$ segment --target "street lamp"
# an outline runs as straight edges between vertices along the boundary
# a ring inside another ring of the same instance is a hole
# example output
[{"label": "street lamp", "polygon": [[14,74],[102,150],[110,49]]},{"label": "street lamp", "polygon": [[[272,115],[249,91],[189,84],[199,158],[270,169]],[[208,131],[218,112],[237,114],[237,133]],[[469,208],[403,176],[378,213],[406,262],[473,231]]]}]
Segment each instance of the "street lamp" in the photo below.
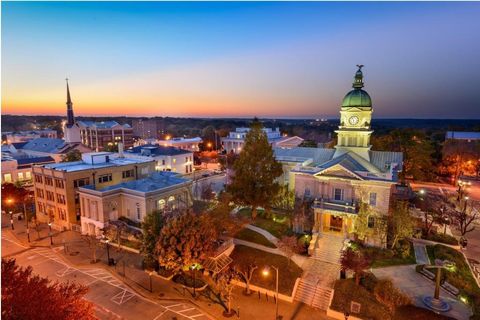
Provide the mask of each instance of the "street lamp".
[{"label": "street lamp", "polygon": [[[10,217],[11,229],[14,230],[13,217],[13,211],[11,210],[9,211]],[[8,198],[6,201],[8,205],[10,208],[11,209],[13,208],[11,207],[13,203],[14,202],[12,198]]]},{"label": "street lamp", "polygon": [[279,278],[279,270],[277,267],[273,266],[267,266],[263,269],[262,273],[265,277],[269,275],[270,273],[270,268],[273,268],[276,272],[276,303],[275,316],[275,320],[279,319],[278,318],[278,305],[279,301],[278,296]]},{"label": "street lamp", "polygon": [[111,265],[109,251],[109,239],[105,239],[107,240],[104,242],[106,242],[107,258],[107,262],[109,266]]},{"label": "street lamp", "polygon": [[50,222],[48,223],[49,229],[50,245],[53,245],[52,232],[52,223]]},{"label": "street lamp", "polygon": [[196,264],[193,264],[191,267],[191,268],[193,275],[193,296],[195,299],[196,295],[196,271],[195,273]]},{"label": "street lamp", "polygon": [[150,291],[152,294],[153,290],[152,281],[152,277],[153,271],[152,271],[150,272],[149,273],[150,287]]}]

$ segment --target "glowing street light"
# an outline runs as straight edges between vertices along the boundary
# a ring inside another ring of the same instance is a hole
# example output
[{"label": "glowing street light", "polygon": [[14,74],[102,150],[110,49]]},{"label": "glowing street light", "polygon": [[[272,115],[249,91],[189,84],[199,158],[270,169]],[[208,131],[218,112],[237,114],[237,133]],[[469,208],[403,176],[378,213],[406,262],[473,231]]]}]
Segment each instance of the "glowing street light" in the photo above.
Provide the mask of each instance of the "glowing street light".
[{"label": "glowing street light", "polygon": [[279,303],[278,299],[278,295],[279,279],[279,270],[277,267],[273,266],[265,266],[265,267],[262,271],[262,275],[266,277],[269,276],[270,272],[270,269],[273,268],[276,272],[276,293],[275,297],[276,303],[275,316],[275,320],[278,320],[278,303]]},{"label": "glowing street light", "polygon": [[52,232],[52,223],[50,222],[48,223],[49,229],[50,245],[53,245]]}]

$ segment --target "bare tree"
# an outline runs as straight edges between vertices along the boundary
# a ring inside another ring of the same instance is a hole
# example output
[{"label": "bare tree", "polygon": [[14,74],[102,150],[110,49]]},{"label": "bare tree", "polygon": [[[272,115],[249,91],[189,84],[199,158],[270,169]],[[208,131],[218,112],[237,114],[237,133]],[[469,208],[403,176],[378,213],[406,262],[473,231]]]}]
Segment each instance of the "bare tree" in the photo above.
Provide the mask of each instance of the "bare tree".
[{"label": "bare tree", "polygon": [[241,262],[233,267],[234,270],[240,277],[245,283],[246,287],[245,290],[245,294],[249,295],[251,294],[250,285],[251,280],[255,271],[259,267],[252,261],[246,261],[243,263]]},{"label": "bare tree", "polygon": [[88,245],[91,250],[92,254],[92,258],[91,263],[95,263],[98,261],[96,255],[96,251],[99,246],[101,237],[100,236],[85,234],[86,235],[82,235],[83,240],[87,242]]},{"label": "bare tree", "polygon": [[480,217],[479,210],[479,206],[477,202],[472,201],[468,202],[468,200],[463,200],[458,203],[453,209],[451,213],[454,221],[460,232],[462,236],[474,230],[476,228],[471,224]]},{"label": "bare tree", "polygon": [[283,236],[279,241],[277,245],[278,245],[279,249],[284,252],[285,255],[288,259],[288,265],[290,265],[290,262],[293,256],[301,251],[301,248],[296,237],[297,236]]}]

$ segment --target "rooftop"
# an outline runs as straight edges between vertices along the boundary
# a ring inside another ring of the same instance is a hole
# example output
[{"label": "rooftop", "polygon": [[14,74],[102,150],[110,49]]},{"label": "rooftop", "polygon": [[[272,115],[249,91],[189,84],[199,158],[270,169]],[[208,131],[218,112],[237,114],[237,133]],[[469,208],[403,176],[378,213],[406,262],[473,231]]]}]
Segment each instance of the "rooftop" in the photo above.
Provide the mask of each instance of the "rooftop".
[{"label": "rooftop", "polygon": [[106,121],[97,122],[93,121],[88,121],[84,120],[86,121],[77,121],[77,124],[84,127],[88,127],[102,129],[107,129],[112,128],[118,126],[122,126],[126,128],[130,128],[131,126],[127,124],[120,124],[117,122],[112,120]]},{"label": "rooftop", "polygon": [[[116,155],[108,153],[107,155],[109,156],[107,161],[99,162],[87,162],[83,161],[65,162],[49,164],[44,165],[45,168],[50,169],[61,171],[70,172],[100,168],[108,167],[121,166],[133,164],[146,163],[152,161],[147,159],[121,158]],[[95,156],[97,153],[90,153],[88,154],[84,154],[83,156],[87,155],[91,155]],[[99,156],[105,156],[105,153],[98,153]]]},{"label": "rooftop", "polygon": [[159,145],[147,144],[148,145],[139,146],[131,148],[125,151],[127,153],[133,154],[153,157],[158,156],[167,156],[187,154],[191,154],[191,151],[179,149],[172,146],[163,146]]},{"label": "rooftop", "polygon": [[480,132],[471,132],[451,131],[447,131],[446,135],[446,139],[468,140],[480,140]]},{"label": "rooftop", "polygon": [[21,149],[40,152],[49,153],[60,153],[64,151],[70,144],[66,143],[65,140],[56,138],[37,138],[24,143],[14,143],[14,145],[17,149]]},{"label": "rooftop", "polygon": [[[191,179],[184,178],[173,172],[163,171],[153,173],[146,178],[142,179],[125,182],[115,185],[96,190],[97,191],[103,192],[120,189],[132,190],[134,191],[143,192],[143,193],[156,191],[180,185],[191,182]],[[82,188],[93,190],[95,186],[91,185]]]}]

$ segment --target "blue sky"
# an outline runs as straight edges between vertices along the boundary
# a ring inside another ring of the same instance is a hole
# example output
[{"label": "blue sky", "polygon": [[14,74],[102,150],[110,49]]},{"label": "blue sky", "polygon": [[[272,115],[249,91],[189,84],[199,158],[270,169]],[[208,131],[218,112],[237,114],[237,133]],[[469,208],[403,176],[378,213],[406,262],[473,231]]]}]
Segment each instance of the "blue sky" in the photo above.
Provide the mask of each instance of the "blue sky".
[{"label": "blue sky", "polygon": [[478,91],[480,44],[478,37],[480,26],[480,3],[384,2],[246,2],[240,3],[88,2],[2,2],[2,104],[4,113],[27,114],[63,114],[65,104],[65,77],[69,76],[76,114],[91,115],[229,116],[318,117],[336,117],[343,97],[351,87],[356,63],[364,64],[366,89],[373,98],[375,117],[479,118],[480,102]]}]

